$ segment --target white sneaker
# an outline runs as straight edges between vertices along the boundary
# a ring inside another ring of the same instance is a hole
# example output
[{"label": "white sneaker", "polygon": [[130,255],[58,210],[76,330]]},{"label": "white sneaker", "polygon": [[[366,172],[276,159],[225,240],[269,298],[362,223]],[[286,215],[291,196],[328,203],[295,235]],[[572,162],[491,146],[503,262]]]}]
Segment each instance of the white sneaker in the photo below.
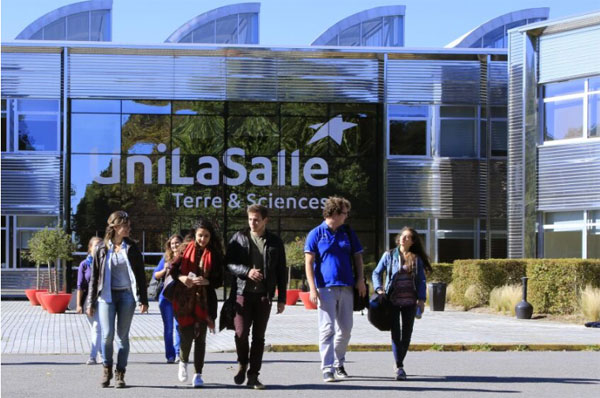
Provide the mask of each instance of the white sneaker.
[{"label": "white sneaker", "polygon": [[203,382],[202,375],[197,373],[195,373],[193,379],[192,384],[194,388],[198,388],[203,386]]},{"label": "white sneaker", "polygon": [[187,370],[187,363],[180,361],[179,364],[178,377],[179,381],[183,382],[187,381],[188,377]]}]

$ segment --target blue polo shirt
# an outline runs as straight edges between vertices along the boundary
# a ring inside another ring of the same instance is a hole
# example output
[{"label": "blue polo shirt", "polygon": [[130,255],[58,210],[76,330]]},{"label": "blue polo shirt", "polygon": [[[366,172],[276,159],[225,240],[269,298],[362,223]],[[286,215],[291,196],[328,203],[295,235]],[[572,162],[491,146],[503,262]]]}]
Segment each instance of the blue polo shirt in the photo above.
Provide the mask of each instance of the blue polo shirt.
[{"label": "blue polo shirt", "polygon": [[[353,273],[352,256],[357,253],[361,253],[363,249],[355,233],[347,226],[341,226],[334,232],[330,230],[325,221],[322,224],[311,230],[307,236],[304,251],[315,254],[315,261],[313,266],[315,277],[315,283],[317,288],[337,286],[354,286],[355,282]],[[352,245],[349,243],[352,238]]]}]

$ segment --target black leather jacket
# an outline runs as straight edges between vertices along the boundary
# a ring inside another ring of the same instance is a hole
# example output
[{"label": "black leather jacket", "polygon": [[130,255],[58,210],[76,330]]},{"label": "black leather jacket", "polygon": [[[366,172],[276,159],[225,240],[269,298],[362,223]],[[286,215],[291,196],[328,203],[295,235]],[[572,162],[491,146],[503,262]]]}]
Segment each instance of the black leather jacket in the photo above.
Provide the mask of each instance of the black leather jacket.
[{"label": "black leather jacket", "polygon": [[[135,282],[136,290],[133,294],[137,302],[143,304],[148,305],[146,278],[145,274],[143,257],[135,242],[125,237],[124,241],[127,245],[127,256],[133,273],[135,277]],[[99,293],[102,289],[103,285],[106,257],[108,249],[102,240],[97,247],[93,254],[92,267],[92,271],[89,284],[89,288],[86,303],[86,308],[96,305]]]},{"label": "black leather jacket", "polygon": [[[282,240],[276,235],[267,230],[265,232],[266,243],[264,257],[264,280],[266,285],[267,295],[270,300],[275,296],[275,289],[277,286],[278,292],[278,302],[285,302],[286,298],[287,272],[285,252],[284,246]],[[246,229],[238,232],[232,237],[228,245],[226,258],[227,268],[235,277],[233,286],[236,286],[236,291],[238,295],[243,295],[248,273],[252,267],[251,263],[250,246],[250,230]]]}]

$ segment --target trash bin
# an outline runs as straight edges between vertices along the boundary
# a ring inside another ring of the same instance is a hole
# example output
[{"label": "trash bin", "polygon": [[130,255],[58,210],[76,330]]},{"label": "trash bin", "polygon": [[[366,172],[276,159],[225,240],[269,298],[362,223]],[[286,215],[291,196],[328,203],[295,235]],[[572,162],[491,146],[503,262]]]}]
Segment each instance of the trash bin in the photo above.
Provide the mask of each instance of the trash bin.
[{"label": "trash bin", "polygon": [[430,311],[444,311],[446,298],[446,283],[442,282],[435,282],[428,284],[428,294],[430,305]]}]

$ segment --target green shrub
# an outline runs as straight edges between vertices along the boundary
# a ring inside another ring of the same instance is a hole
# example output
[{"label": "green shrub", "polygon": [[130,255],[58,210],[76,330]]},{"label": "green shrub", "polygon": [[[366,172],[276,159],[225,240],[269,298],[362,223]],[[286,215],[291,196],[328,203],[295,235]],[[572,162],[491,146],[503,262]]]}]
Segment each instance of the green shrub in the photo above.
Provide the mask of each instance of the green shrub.
[{"label": "green shrub", "polygon": [[461,305],[468,309],[488,303],[490,293],[493,288],[508,284],[515,284],[520,282],[520,278],[525,275],[526,265],[526,260],[502,259],[476,259],[472,260],[458,260],[454,262],[452,277],[453,291],[453,295],[452,299],[454,304]]},{"label": "green shrub", "polygon": [[535,312],[554,314],[572,314],[580,311],[580,295],[585,286],[600,287],[600,259],[531,259],[527,261],[528,291],[528,300],[532,305]]},{"label": "green shrub", "polygon": [[432,266],[433,270],[427,277],[427,282],[443,282],[449,285],[452,281],[453,268],[453,264],[449,263],[433,263]]}]

